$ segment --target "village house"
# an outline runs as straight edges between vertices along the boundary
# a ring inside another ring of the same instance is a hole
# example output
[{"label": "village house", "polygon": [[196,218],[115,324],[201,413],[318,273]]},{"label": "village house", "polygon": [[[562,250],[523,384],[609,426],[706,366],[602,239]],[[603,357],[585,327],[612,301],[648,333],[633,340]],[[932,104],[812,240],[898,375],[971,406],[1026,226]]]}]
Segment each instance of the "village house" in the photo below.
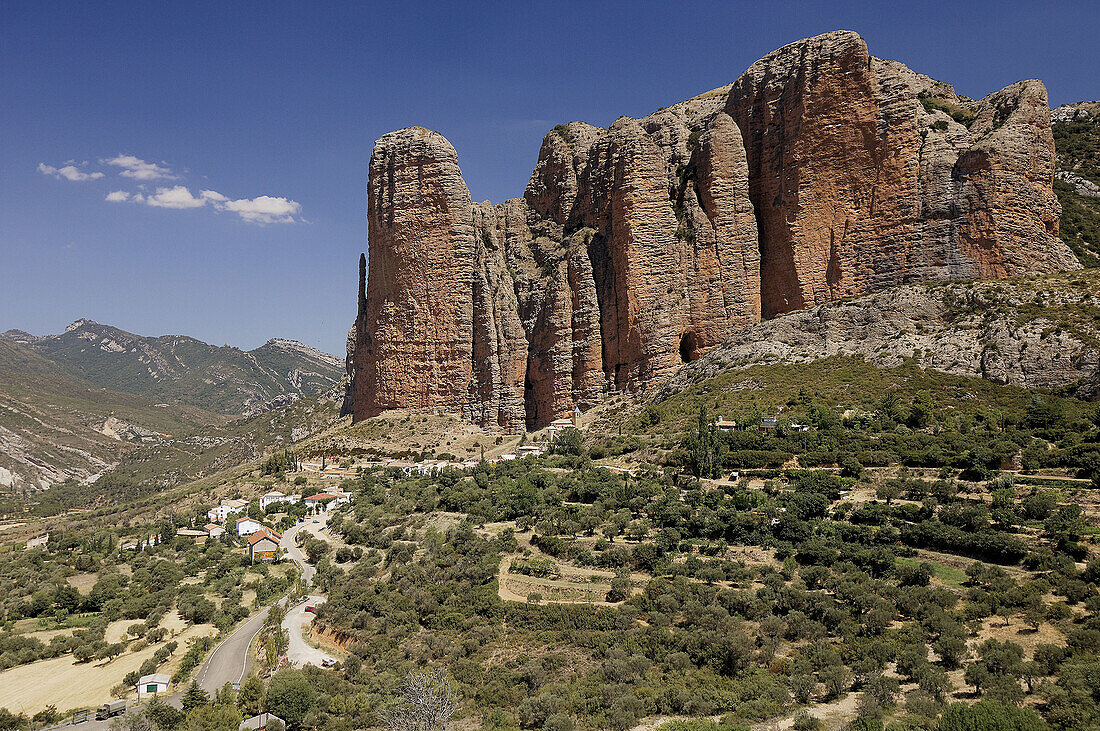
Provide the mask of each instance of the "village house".
[{"label": "village house", "polygon": [[204,529],[209,537],[216,538],[223,536],[226,532],[224,527],[216,523],[209,523],[204,526]]},{"label": "village house", "polygon": [[176,531],[177,536],[190,539],[195,543],[204,543],[209,534],[206,530],[201,530],[186,528],[181,528]]},{"label": "village house", "polygon": [[139,699],[144,698],[166,692],[170,681],[170,675],[161,673],[156,673],[145,675],[140,677],[136,686],[137,695]]},{"label": "village house", "polygon": [[286,495],[278,491],[272,491],[259,498],[259,504],[261,511],[266,511],[271,504],[283,503],[293,504],[301,501],[300,495]]},{"label": "village house", "polygon": [[236,521],[236,530],[238,536],[249,536],[258,531],[259,531],[265,527],[256,520],[251,518],[245,517],[246,518],[241,518]]},{"label": "village house", "polygon": [[272,561],[277,559],[281,535],[273,530],[263,528],[249,536],[248,540],[250,561],[254,564],[257,560],[264,561]]},{"label": "village house", "polygon": [[313,495],[304,499],[304,501],[311,510],[315,512],[322,510],[328,507],[349,503],[351,498],[351,494],[346,492],[335,489]]},{"label": "village house", "polygon": [[386,462],[384,466],[388,469],[399,469],[405,477],[410,476],[418,469],[416,463],[402,460],[391,460]]},{"label": "village house", "polygon": [[248,506],[248,501],[241,499],[232,499],[224,502],[208,511],[207,516],[211,522],[225,523],[230,515],[242,512],[246,510]]},{"label": "village house", "polygon": [[777,427],[777,417],[764,417],[761,419],[760,428],[761,432],[766,433],[775,431]]},{"label": "village house", "polygon": [[737,422],[732,420],[726,420],[721,417],[723,416],[717,416],[715,420],[715,427],[718,431],[727,432],[737,429]]}]

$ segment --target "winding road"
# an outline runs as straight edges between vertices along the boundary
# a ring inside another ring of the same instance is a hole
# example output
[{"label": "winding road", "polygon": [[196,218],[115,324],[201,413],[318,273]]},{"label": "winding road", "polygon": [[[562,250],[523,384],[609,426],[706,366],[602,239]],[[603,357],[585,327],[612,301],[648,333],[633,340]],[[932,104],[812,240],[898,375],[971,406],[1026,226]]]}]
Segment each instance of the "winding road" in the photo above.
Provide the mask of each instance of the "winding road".
[{"label": "winding road", "polygon": [[[271,607],[266,607],[249,619],[221,642],[212,652],[194,676],[200,687],[212,696],[227,683],[240,683],[246,677],[251,666],[249,647],[265,623]],[[288,630],[290,641],[289,659],[292,664],[301,665],[309,663],[320,665],[327,655],[307,644],[302,635],[303,626],[312,615],[304,612],[306,606],[324,601],[324,597],[308,596],[307,600],[290,609],[282,626]],[[328,520],[328,512],[292,526],[284,533],[280,544],[294,563],[300,568],[306,587],[312,586],[315,568],[307,562],[304,555],[294,542],[296,536],[302,529],[319,537]],[[110,720],[97,721],[93,719],[78,725],[86,731],[104,731],[112,725]],[[171,705],[180,709],[183,687],[166,701]],[[277,603],[286,607],[287,597]]]}]

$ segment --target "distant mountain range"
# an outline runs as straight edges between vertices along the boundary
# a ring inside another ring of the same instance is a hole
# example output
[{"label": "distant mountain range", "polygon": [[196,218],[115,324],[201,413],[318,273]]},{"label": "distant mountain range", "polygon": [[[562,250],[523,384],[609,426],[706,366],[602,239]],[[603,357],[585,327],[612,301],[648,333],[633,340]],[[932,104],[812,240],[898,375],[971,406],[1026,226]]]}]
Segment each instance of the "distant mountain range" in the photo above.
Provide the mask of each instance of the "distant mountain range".
[{"label": "distant mountain range", "polygon": [[252,416],[271,407],[324,392],[338,383],[343,373],[343,360],[292,340],[274,339],[249,352],[230,346],[214,346],[187,336],[169,335],[154,337],[140,336],[86,319],[79,319],[68,326],[62,334],[38,337],[16,330],[9,330],[2,337],[25,346],[59,366],[64,372],[102,388],[148,397],[162,403],[187,405],[230,416]]},{"label": "distant mountain range", "polygon": [[126,454],[223,425],[237,417],[250,417],[334,390],[343,374],[343,361],[295,341],[274,339],[249,352],[228,346],[216,347],[186,336],[143,337],[81,318],[68,327],[64,333],[39,337],[14,329],[0,335],[0,490],[40,489],[69,480],[88,483],[114,467]]}]

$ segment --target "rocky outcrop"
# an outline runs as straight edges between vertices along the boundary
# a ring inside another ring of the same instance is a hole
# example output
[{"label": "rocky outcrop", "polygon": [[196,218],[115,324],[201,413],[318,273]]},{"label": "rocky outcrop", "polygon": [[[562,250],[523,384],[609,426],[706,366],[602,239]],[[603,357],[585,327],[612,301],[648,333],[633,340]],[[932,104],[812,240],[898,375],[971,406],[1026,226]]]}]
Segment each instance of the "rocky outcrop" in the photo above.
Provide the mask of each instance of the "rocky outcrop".
[{"label": "rocky outcrop", "polygon": [[828,303],[768,320],[743,331],[678,373],[654,393],[659,402],[723,371],[773,363],[807,363],[833,356],[859,356],[880,367],[894,367],[910,360],[922,367],[1019,386],[1066,389],[1085,399],[1100,400],[1100,323],[1093,319],[1092,297],[1100,283],[1098,269],[1085,273],[1006,281],[972,281],[933,285],[906,285],[842,302]]},{"label": "rocky outcrop", "polygon": [[457,155],[449,142],[436,132],[417,127],[386,134],[376,143],[369,167],[367,220],[370,250],[366,307],[360,339],[355,355],[356,419],[374,415],[391,408],[452,408],[464,405],[472,375],[473,303],[471,284],[476,250],[470,195],[457,166]]},{"label": "rocky outcrop", "polygon": [[949,85],[915,73],[899,63],[872,58],[857,33],[837,31],[789,45],[753,64],[736,82],[639,119],[620,117],[607,130],[579,122],[556,126],[545,138],[524,196],[498,205],[472,204],[452,147],[440,134],[415,127],[382,136],[372,155],[368,185],[369,267],[352,351],[356,420],[393,408],[457,410],[480,424],[517,432],[594,405],[608,391],[634,391],[662,380],[764,318],[905,283],[974,277],[998,277],[1076,268],[1077,260],[1057,238],[1059,207],[1052,191],[1054,156],[1045,88],[1037,81],[1022,81],[976,102],[957,96]]}]

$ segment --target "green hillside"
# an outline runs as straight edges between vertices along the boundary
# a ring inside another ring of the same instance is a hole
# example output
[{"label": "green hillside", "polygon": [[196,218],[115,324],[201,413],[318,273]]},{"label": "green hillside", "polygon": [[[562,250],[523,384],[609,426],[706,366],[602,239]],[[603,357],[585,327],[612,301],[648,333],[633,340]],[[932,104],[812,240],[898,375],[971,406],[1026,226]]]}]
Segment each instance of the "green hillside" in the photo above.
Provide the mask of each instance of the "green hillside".
[{"label": "green hillside", "polygon": [[160,402],[189,405],[228,415],[250,415],[263,409],[266,403],[281,397],[299,398],[316,395],[334,386],[343,375],[343,363],[336,358],[291,341],[274,340],[250,352],[229,346],[216,347],[187,336],[144,337],[86,320],[79,320],[62,333],[37,339],[30,345],[35,351],[58,364],[66,373],[105,388],[145,396]]}]

